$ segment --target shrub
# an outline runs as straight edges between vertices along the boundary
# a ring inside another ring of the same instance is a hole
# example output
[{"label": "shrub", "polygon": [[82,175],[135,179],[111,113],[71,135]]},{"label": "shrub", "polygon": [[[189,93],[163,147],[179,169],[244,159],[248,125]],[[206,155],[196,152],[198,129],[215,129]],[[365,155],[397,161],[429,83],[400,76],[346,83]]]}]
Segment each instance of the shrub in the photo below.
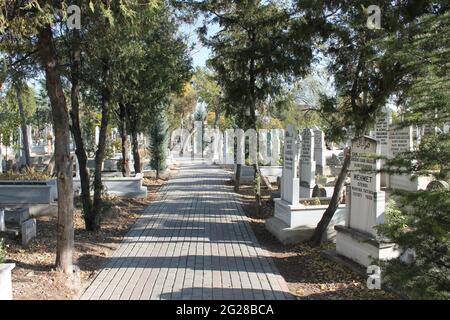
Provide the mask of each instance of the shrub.
[{"label": "shrub", "polygon": [[6,246],[3,239],[0,239],[0,264],[4,263],[4,262],[6,258]]},{"label": "shrub", "polygon": [[26,168],[21,172],[13,172],[11,171],[4,174],[0,174],[0,180],[4,180],[17,181],[21,180],[28,181],[34,181],[45,180],[52,179],[50,178],[52,177],[45,173],[36,171],[35,169],[31,168]]},{"label": "shrub", "polygon": [[379,233],[397,243],[402,249],[414,253],[412,261],[404,262],[399,258],[386,262],[379,262],[383,268],[383,281],[399,291],[404,293],[413,299],[450,299],[450,190],[437,190],[422,192],[415,194],[404,194],[396,205],[388,207],[385,224],[378,227]]}]

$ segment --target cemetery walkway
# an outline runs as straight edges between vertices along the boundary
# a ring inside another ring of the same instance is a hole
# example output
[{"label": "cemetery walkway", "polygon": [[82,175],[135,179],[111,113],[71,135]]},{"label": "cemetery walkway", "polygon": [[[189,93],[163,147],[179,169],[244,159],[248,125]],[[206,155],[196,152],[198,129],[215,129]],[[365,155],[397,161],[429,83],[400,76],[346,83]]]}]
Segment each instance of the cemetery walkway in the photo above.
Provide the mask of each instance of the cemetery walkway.
[{"label": "cemetery walkway", "polygon": [[241,207],[234,194],[232,186],[226,186],[225,182],[230,179],[230,174],[220,168],[197,161],[180,160],[180,173],[173,178],[162,188],[159,200],[152,203],[126,236],[124,241],[83,293],[81,299],[146,300],[153,299],[202,300],[223,299],[227,300],[240,299],[292,299],[284,280],[277,270],[267,251],[261,248]]}]

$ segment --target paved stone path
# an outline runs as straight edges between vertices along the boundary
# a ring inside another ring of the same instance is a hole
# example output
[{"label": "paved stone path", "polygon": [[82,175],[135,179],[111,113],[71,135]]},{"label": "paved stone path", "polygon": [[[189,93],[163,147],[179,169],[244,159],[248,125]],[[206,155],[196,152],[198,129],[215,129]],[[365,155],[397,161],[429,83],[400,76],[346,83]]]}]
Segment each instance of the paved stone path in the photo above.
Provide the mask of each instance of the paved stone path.
[{"label": "paved stone path", "polygon": [[291,299],[286,283],[277,270],[268,253],[261,248],[241,207],[236,199],[231,186],[226,186],[224,182],[230,178],[227,172],[217,167],[196,162],[181,161],[180,174],[173,178],[163,187],[159,201],[153,202],[129,232],[116,252],[83,293],[80,299],[133,299],[190,299],[206,300],[219,299]]}]

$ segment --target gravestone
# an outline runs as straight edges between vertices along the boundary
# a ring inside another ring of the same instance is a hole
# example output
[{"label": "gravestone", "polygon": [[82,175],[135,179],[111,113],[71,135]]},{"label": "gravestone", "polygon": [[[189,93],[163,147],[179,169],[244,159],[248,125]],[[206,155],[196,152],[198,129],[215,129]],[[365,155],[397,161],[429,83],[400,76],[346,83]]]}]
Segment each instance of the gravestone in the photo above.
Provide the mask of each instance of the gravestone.
[{"label": "gravestone", "polygon": [[297,130],[295,130],[293,126],[288,126],[288,127],[285,133],[284,158],[283,171],[282,176],[281,199],[286,202],[294,205],[299,203],[299,192],[300,180],[298,177],[298,167],[297,165],[299,157],[299,144],[301,140],[298,135]]},{"label": "gravestone", "polygon": [[274,166],[278,166],[281,164],[279,164],[281,153],[282,138],[284,134],[284,130],[279,129],[275,129],[271,131],[271,160],[271,165]]},{"label": "gravestone", "polygon": [[[385,157],[389,157],[389,129],[392,123],[392,113],[390,109],[386,107],[377,118],[375,125],[374,137],[379,140],[380,146],[380,150],[381,156]],[[381,186],[384,187],[388,186],[388,182],[389,176],[385,173],[381,173]],[[381,160],[381,166],[383,167],[385,163],[385,160]]]},{"label": "gravestone", "polygon": [[316,163],[314,160],[314,134],[313,130],[309,129],[305,129],[302,133],[301,158],[300,156],[300,198],[311,198],[313,189],[315,185],[315,181]]},{"label": "gravestone", "polygon": [[214,129],[213,132],[213,145],[212,158],[212,162],[215,164],[222,164],[223,154],[223,136],[220,131],[219,129]]},{"label": "gravestone", "polygon": [[[310,238],[329,204],[301,202],[300,197],[300,190],[301,186],[298,171],[299,164],[302,153],[305,148],[302,148],[302,141],[303,137],[290,125],[285,132],[284,163],[282,171],[281,188],[281,198],[274,199],[274,216],[266,221],[266,227],[278,240],[284,244],[292,244],[306,241]],[[324,240],[331,240],[335,238],[334,225],[341,224],[345,221],[345,205],[339,205],[333,217],[329,227],[324,235]],[[311,164],[313,153],[312,149],[313,144],[312,140],[309,147],[310,151],[308,159],[308,171],[312,165],[313,171],[315,171],[315,164]],[[314,180],[311,183],[311,195],[315,185]],[[311,136],[304,134],[303,136],[309,138],[313,135],[311,131]]]},{"label": "gravestone", "polygon": [[258,162],[264,166],[267,165],[270,165],[271,161],[270,157],[271,157],[269,145],[268,132],[268,130],[264,129],[260,129],[262,130],[258,130],[258,136],[259,142],[258,140],[259,145],[258,152]]},{"label": "gravestone", "polygon": [[29,219],[30,219],[30,209],[28,208],[20,208],[16,209],[13,209],[5,211],[5,223],[12,223],[15,225],[20,225],[25,221]]},{"label": "gravestone", "polygon": [[349,198],[347,202],[347,217],[345,226],[336,226],[337,236],[337,240],[336,247],[337,253],[350,259],[362,265],[367,266],[371,264],[371,259],[388,259],[398,256],[398,248],[393,244],[379,241],[375,227],[383,223],[385,214],[385,193],[380,190],[380,175],[377,171],[381,166],[380,160],[375,158],[381,153],[381,147],[377,140],[369,137],[363,137],[352,141],[350,172],[351,183],[348,189]]},{"label": "gravestone", "polygon": [[229,165],[235,164],[234,163],[234,140],[235,134],[233,129],[229,129],[224,132],[223,151],[223,156],[224,164]]},{"label": "gravestone", "polygon": [[384,192],[380,192],[380,174],[375,172],[380,168],[380,161],[374,158],[380,153],[380,146],[377,141],[369,138],[363,138],[353,142],[352,146],[351,163],[350,167],[351,177],[350,191],[351,196],[350,215],[349,227],[373,234],[375,232],[374,228],[384,217],[385,204],[384,199]]},{"label": "gravestone", "polygon": [[22,245],[25,246],[34,238],[36,237],[36,219],[29,219],[21,224],[21,229]]},{"label": "gravestone", "polygon": [[317,127],[314,131],[314,160],[316,163],[316,170],[317,174],[325,176],[329,174],[329,171],[326,165],[326,150],[324,133],[318,128]]},{"label": "gravestone", "polygon": [[[404,127],[404,128],[393,126],[389,132],[389,157],[393,158],[403,153],[413,151],[414,149],[414,132],[418,132],[412,126]],[[407,174],[390,174],[389,187],[392,189],[411,191],[425,190],[427,185],[432,180],[428,177],[413,177]]]},{"label": "gravestone", "polygon": [[426,191],[435,191],[446,190],[450,190],[450,187],[448,182],[439,180],[437,180],[430,182],[427,186]]}]

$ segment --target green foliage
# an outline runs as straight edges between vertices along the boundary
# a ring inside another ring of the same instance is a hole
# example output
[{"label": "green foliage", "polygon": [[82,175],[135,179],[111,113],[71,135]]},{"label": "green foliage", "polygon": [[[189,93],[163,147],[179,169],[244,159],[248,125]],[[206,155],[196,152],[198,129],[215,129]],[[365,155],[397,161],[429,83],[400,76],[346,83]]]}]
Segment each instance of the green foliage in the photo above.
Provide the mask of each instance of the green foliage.
[{"label": "green foliage", "polygon": [[[13,136],[21,123],[17,99],[17,93],[15,87],[11,86],[5,86],[5,94],[0,94],[0,134],[3,134],[3,144],[9,146],[10,143],[9,138]],[[24,85],[21,90],[25,116],[26,118],[26,123],[30,123],[31,117],[35,114],[36,108],[35,92],[30,86]]]},{"label": "green foliage", "polygon": [[404,249],[411,249],[415,254],[415,259],[411,264],[407,264],[398,259],[384,263],[383,280],[401,292],[404,292],[413,299],[450,299],[450,279],[449,275],[450,265],[450,190],[440,190],[431,192],[421,192],[417,194],[403,194],[398,204],[391,206],[387,212],[387,222],[379,227],[380,233],[394,241]]},{"label": "green foliage", "polygon": [[[201,40],[211,48],[214,54],[210,61],[210,65],[216,73],[216,78],[222,90],[223,96],[224,108],[227,115],[234,118],[237,126],[244,129],[256,128],[257,124],[256,114],[258,110],[262,111],[264,105],[268,99],[277,95],[286,84],[292,76],[301,76],[307,73],[312,57],[312,50],[310,46],[312,39],[311,29],[306,27],[309,23],[308,19],[298,20],[297,25],[292,25],[288,9],[281,4],[256,0],[252,1],[212,1],[207,0],[199,2],[189,1],[194,9],[198,10],[204,14],[206,23],[217,23],[221,30],[213,36],[209,36],[206,24],[199,30]],[[301,29],[304,25],[305,33],[296,32],[297,28]]]},{"label": "green foliage", "polygon": [[166,153],[168,149],[168,141],[169,137],[167,120],[163,110],[159,109],[155,114],[149,130],[149,136],[150,142],[149,149],[151,156],[150,165],[152,169],[156,170],[158,174],[162,171],[166,169]]},{"label": "green foliage", "polygon": [[6,258],[7,253],[6,250],[6,246],[3,239],[0,239],[0,264],[4,263]]},{"label": "green foliage", "polygon": [[[396,202],[391,205],[387,213],[387,223],[379,228],[380,235],[388,237],[404,249],[414,253],[414,258],[409,265],[398,259],[386,262],[383,277],[385,282],[415,299],[450,299],[450,190],[423,190],[417,193],[401,192],[395,196]],[[450,56],[448,52],[450,41],[450,13],[443,3],[434,5],[432,12],[423,12],[414,23],[406,25],[402,33],[409,36],[403,42],[399,42],[396,35],[389,36],[382,45],[388,53],[388,57],[395,61],[403,73],[411,75],[404,79],[403,90],[398,93],[402,104],[401,113],[397,119],[397,124],[403,126],[442,126],[450,121],[450,82],[449,74]],[[450,181],[450,134],[438,133],[430,133],[421,137],[420,144],[411,152],[405,152],[386,162],[388,171],[418,176],[429,175],[439,180]]]}]

